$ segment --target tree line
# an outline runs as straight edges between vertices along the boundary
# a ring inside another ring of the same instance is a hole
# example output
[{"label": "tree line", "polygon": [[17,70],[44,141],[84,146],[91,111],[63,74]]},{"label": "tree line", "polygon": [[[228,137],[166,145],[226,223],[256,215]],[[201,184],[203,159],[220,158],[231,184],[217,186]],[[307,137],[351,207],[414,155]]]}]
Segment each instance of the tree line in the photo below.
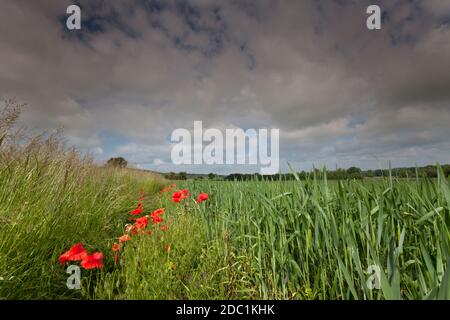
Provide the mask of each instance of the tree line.
[{"label": "tree line", "polygon": [[[224,180],[236,181],[244,181],[257,179],[260,180],[293,180],[297,177],[302,180],[313,177],[314,175],[318,178],[324,177],[325,172],[327,179],[333,180],[358,179],[384,177],[392,176],[398,178],[426,178],[436,178],[438,174],[438,170],[437,166],[430,165],[423,167],[411,167],[387,169],[363,170],[357,167],[351,167],[347,169],[325,170],[314,169],[313,171],[303,171],[295,173],[283,173],[272,175],[261,175],[257,173],[253,174],[243,174],[235,173],[224,177]],[[450,177],[450,165],[443,165],[441,167],[446,177]]]},{"label": "tree line", "polygon": [[[189,174],[185,172],[181,172],[177,173],[173,172],[165,173],[164,177],[169,180],[185,180],[189,179],[200,180],[214,180],[245,181],[257,179],[260,180],[293,180],[297,177],[302,180],[315,176],[320,179],[326,171],[327,179],[333,180],[354,179],[374,178],[381,177],[387,177],[391,174],[395,178],[422,178],[426,177],[431,178],[436,178],[438,170],[436,165],[429,165],[422,167],[407,167],[388,169],[364,170],[357,167],[351,167],[347,169],[338,168],[334,170],[326,170],[315,169],[311,171],[303,171],[295,173],[281,173],[273,175],[262,175],[257,173],[249,174],[234,173],[226,176],[212,173],[207,174]],[[106,166],[125,168],[128,164],[126,160],[120,156],[116,158],[112,158],[107,161]],[[450,164],[440,166],[446,177],[450,177]]]}]

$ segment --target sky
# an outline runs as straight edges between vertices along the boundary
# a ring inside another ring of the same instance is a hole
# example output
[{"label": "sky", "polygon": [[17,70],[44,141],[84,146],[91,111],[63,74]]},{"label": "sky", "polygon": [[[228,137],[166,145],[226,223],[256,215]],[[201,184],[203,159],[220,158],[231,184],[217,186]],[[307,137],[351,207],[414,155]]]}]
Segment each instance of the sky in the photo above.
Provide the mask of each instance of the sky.
[{"label": "sky", "polygon": [[[163,172],[219,173],[254,172],[256,167],[245,165],[173,165],[171,159],[171,133],[178,128],[193,129],[194,120],[202,120],[204,128],[276,128],[280,130],[280,170],[288,171],[288,163],[300,171],[323,166],[330,168],[356,166],[366,169],[386,168],[390,160],[394,167],[450,163],[450,1],[445,0],[306,0],[288,1],[262,0],[254,1],[166,0],[77,1],[65,0],[0,0],[0,98],[12,98],[27,104],[19,123],[37,132],[63,127],[67,143],[93,155],[99,164],[113,156],[123,156],[132,166]],[[382,8],[382,30],[366,29],[366,8],[373,3]],[[68,30],[66,9],[71,3],[81,6],[81,30]]]}]

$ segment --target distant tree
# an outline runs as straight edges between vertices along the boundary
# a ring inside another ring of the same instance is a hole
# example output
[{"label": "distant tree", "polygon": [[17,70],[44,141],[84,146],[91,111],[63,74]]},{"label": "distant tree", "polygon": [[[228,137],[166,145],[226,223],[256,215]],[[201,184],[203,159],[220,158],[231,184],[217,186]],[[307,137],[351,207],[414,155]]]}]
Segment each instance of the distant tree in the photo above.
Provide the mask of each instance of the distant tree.
[{"label": "distant tree", "polygon": [[216,177],[217,176],[213,173],[209,173],[208,175],[208,179],[210,180],[214,180]]},{"label": "distant tree", "polygon": [[177,175],[179,176],[179,180],[186,180],[187,178],[187,173],[185,172],[181,172]]},{"label": "distant tree", "polygon": [[187,178],[187,174],[186,172],[182,172],[178,173],[179,174],[173,172],[169,172],[164,175],[165,178],[169,180],[186,180]]},{"label": "distant tree", "polygon": [[444,174],[445,176],[450,178],[450,165],[444,165],[443,168]]},{"label": "distant tree", "polygon": [[305,171],[301,171],[298,175],[300,179],[304,180],[305,178],[306,180],[307,175],[308,175]]},{"label": "distant tree", "polygon": [[107,161],[106,165],[110,167],[114,167],[123,168],[127,167],[128,163],[123,157],[114,157],[116,158],[111,158]]},{"label": "distant tree", "polygon": [[347,174],[348,178],[353,179],[361,179],[363,178],[363,174],[361,169],[357,167],[351,167],[347,169]]},{"label": "distant tree", "polygon": [[432,178],[436,178],[437,176],[437,171],[436,166],[429,165],[425,167],[424,166],[423,170],[425,174],[425,176]]},{"label": "distant tree", "polygon": [[379,169],[376,169],[375,172],[375,176],[379,177],[383,176],[383,170]]},{"label": "distant tree", "polygon": [[175,175],[177,175],[173,172],[168,172],[170,173],[166,173],[164,176],[166,179],[171,180],[175,180]]},{"label": "distant tree", "polygon": [[347,169],[347,173],[350,174],[356,174],[354,173],[358,174],[363,172],[362,171],[360,168],[356,167],[351,167]]}]

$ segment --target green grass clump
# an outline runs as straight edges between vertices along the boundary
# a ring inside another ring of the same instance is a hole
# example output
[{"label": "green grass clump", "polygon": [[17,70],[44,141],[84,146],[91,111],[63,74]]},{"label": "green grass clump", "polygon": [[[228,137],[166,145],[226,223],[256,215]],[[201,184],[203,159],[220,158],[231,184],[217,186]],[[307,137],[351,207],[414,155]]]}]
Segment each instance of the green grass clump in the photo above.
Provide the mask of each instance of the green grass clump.
[{"label": "green grass clump", "polygon": [[0,299],[27,299],[82,298],[81,292],[67,289],[66,285],[67,275],[64,268],[58,264],[58,257],[75,243],[83,242],[89,251],[103,251],[108,258],[111,250],[107,240],[117,236],[123,229],[126,214],[134,204],[141,187],[151,194],[159,190],[161,183],[156,180],[124,170],[108,169],[95,166],[88,157],[83,157],[75,150],[65,148],[58,135],[44,135],[28,138],[19,131],[10,132],[19,112],[18,108],[6,108],[0,116]]},{"label": "green grass clump", "polygon": [[[107,274],[97,286],[93,298],[98,299],[226,299],[246,298],[244,294],[238,290],[242,282],[238,280],[237,276],[242,274],[236,269],[239,262],[231,261],[231,257],[224,261],[220,251],[220,243],[207,241],[205,226],[202,222],[194,219],[188,214],[173,214],[165,212],[165,214],[170,226],[168,230],[162,231],[157,227],[151,228],[152,235],[143,234],[135,236],[126,243],[117,268],[113,273]],[[166,253],[166,245],[170,247]]]},{"label": "green grass clump", "polygon": [[[250,287],[258,289],[257,298],[295,299],[450,299],[450,232],[450,190],[448,181],[440,170],[438,179],[398,180],[390,178],[381,181],[357,180],[328,182],[325,175],[321,181],[314,177],[301,181],[247,182],[195,181],[185,184],[194,192],[208,192],[211,196],[203,211],[210,239],[220,239],[225,234],[229,240],[221,255],[227,256],[227,247],[244,252],[251,260]],[[368,268],[376,265],[379,269],[380,290],[370,289],[367,284],[370,275]]]}]

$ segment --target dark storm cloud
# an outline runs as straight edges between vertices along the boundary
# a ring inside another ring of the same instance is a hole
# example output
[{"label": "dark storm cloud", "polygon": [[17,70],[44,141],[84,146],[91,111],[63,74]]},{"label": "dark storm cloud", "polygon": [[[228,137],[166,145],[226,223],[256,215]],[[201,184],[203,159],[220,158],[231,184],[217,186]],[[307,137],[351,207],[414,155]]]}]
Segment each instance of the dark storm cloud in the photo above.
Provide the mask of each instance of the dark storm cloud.
[{"label": "dark storm cloud", "polygon": [[[300,168],[309,168],[311,164],[375,166],[379,166],[392,159],[395,166],[450,161],[449,125],[450,116],[450,2],[441,0],[357,1],[344,0],[276,1],[271,0],[251,1],[152,1],[138,0],[116,1],[76,1],[82,8],[82,31],[65,31],[65,9],[72,1],[9,1],[3,1],[0,13],[0,96],[14,96],[29,104],[22,122],[36,129],[64,126],[70,142],[97,152],[100,159],[116,154],[124,155],[137,164],[163,170],[170,169],[170,132],[177,127],[192,128],[193,120],[203,120],[206,127],[273,127],[281,129],[281,154],[284,161],[292,161]],[[379,4],[383,10],[383,30],[370,32],[365,26],[367,5]],[[114,143],[102,138],[106,133],[122,137]]]}]

